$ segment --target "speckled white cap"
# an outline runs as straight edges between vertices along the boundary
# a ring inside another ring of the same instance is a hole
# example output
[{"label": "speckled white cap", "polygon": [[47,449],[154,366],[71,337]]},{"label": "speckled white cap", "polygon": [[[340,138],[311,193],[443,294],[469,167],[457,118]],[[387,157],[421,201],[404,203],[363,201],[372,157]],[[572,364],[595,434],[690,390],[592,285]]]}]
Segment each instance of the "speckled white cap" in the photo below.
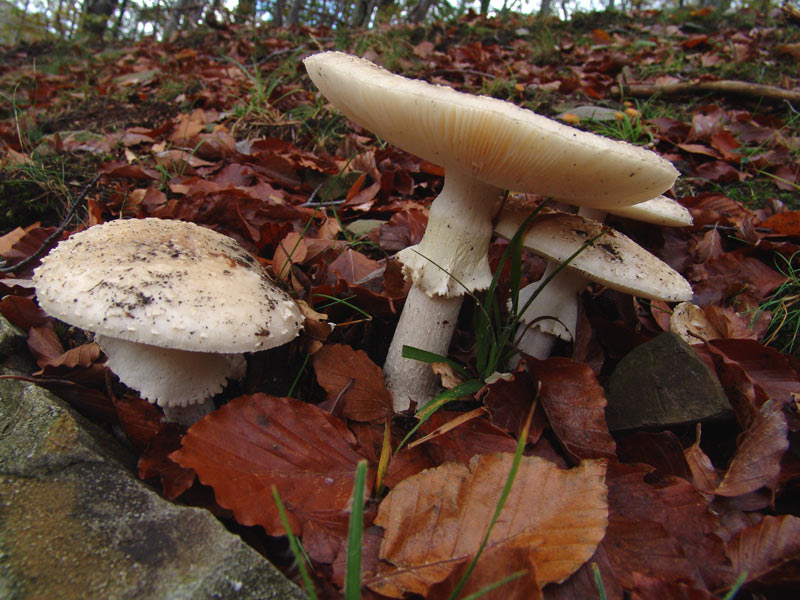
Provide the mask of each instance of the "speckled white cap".
[{"label": "speckled white cap", "polygon": [[61,242],[44,259],[33,275],[39,304],[50,315],[69,323],[105,336],[163,347],[202,352],[233,353],[262,350],[281,345],[296,337],[303,321],[300,310],[293,300],[273,283],[257,261],[232,238],[188,222],[149,218],[119,220],[92,227]]},{"label": "speckled white cap", "polygon": [[578,205],[599,208],[629,205],[655,197],[671,187],[679,173],[673,165],[653,152],[633,145],[573,128],[502,100],[459,92],[450,88],[396,75],[366,60],[339,52],[322,52],[303,59],[309,76],[329,101],[350,119],[398,147],[450,170],[458,170],[496,188],[546,195]]},{"label": "speckled white cap", "polygon": [[[588,279],[606,285],[611,288],[643,298],[671,301],[684,301],[692,298],[693,292],[689,282],[668,265],[624,235],[595,221],[575,215],[556,212],[544,212],[532,221],[523,239],[523,245],[537,254],[557,262],[564,262],[586,242],[603,231],[603,235],[577,255],[567,266],[581,273]],[[522,224],[530,211],[518,210],[504,210],[494,228],[495,233],[510,240]]]}]

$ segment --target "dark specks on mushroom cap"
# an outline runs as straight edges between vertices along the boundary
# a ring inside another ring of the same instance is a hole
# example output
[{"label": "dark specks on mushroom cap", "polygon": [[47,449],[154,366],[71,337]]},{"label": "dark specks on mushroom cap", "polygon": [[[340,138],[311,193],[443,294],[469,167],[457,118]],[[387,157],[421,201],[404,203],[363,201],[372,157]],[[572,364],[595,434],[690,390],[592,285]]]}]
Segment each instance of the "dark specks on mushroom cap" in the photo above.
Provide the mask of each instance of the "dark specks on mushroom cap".
[{"label": "dark specks on mushroom cap", "polygon": [[42,262],[34,275],[38,301],[47,312],[59,319],[106,336],[177,349],[227,353],[260,350],[283,344],[297,336],[302,319],[299,309],[287,294],[275,286],[256,260],[233,239],[192,223],[157,219],[132,219],[114,221],[85,230],[60,243]]}]

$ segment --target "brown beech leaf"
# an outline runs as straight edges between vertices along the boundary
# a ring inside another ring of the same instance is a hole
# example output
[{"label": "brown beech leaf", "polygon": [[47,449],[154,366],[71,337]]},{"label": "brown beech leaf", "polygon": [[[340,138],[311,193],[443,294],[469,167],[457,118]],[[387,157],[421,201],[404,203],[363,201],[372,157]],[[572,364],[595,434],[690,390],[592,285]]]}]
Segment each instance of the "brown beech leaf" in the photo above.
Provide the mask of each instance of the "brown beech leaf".
[{"label": "brown beech leaf", "polygon": [[760,227],[771,229],[773,233],[785,235],[792,235],[796,236],[800,235],[800,212],[796,211],[786,211],[771,216],[760,223]]},{"label": "brown beech leaf", "polygon": [[[496,452],[514,453],[517,443],[512,437],[490,423],[484,416],[461,424],[442,435],[436,437],[426,443],[427,451],[437,465],[447,462],[457,462],[468,464],[472,457],[478,454],[490,454]],[[429,433],[445,425],[451,420],[465,413],[458,413],[441,410],[435,413],[425,424],[421,429],[421,433]]]},{"label": "brown beech leaf", "polygon": [[312,362],[318,383],[326,390],[329,401],[337,404],[333,412],[348,419],[365,422],[381,420],[392,414],[392,398],[385,386],[381,368],[371,361],[364,351],[356,350],[349,346],[338,344],[325,345],[313,355]]},{"label": "brown beech leaf", "polygon": [[[527,371],[515,371],[509,380],[500,378],[484,387],[483,401],[489,413],[492,424],[518,438],[524,427],[526,416],[532,404],[536,401],[537,391],[537,383]],[[537,442],[548,424],[541,408],[537,406],[529,430],[527,442],[533,444]]]},{"label": "brown beech leaf", "polygon": [[724,356],[726,362],[734,364],[741,369],[750,381],[761,390],[766,397],[771,398],[783,405],[791,402],[800,389],[800,374],[797,369],[787,356],[754,340],[744,339],[713,340],[710,349],[713,353]]},{"label": "brown beech leaf", "polygon": [[778,585],[787,590],[797,590],[800,585],[800,518],[792,515],[784,515],[779,517],[767,516],[758,524],[744,529],[727,545],[727,553],[733,564],[733,571],[737,573],[747,571],[747,587],[758,589],[758,585]]},{"label": "brown beech leaf", "polygon": [[697,434],[695,443],[684,450],[684,455],[691,473],[690,479],[696,488],[702,492],[710,494],[718,487],[720,478],[711,460],[700,447],[701,431],[701,424],[697,423]]},{"label": "brown beech leaf", "polygon": [[633,587],[633,576],[636,572],[677,582],[714,584],[727,579],[729,575],[722,540],[717,537],[718,520],[710,508],[711,497],[703,494],[682,478],[661,475],[644,465],[627,465],[610,461],[608,475],[610,520],[608,532],[604,544],[619,581],[627,588]]},{"label": "brown beech leaf", "polygon": [[[386,596],[401,597],[408,592],[426,596],[431,587],[448,579],[474,556],[487,529],[513,460],[513,454],[499,453],[474,457],[469,466],[449,463],[422,472],[399,483],[381,503],[375,522],[386,531],[380,558],[395,567],[385,569],[367,582],[368,587]],[[495,581],[519,569],[519,549],[527,549],[527,559],[539,586],[566,579],[591,557],[604,534],[608,516],[604,478],[606,466],[604,461],[589,460],[570,470],[562,470],[549,461],[536,457],[523,457],[508,499],[490,536],[487,547],[489,564],[481,568],[494,571]]]},{"label": "brown beech leaf", "polygon": [[244,525],[261,525],[270,536],[286,534],[270,489],[275,485],[286,508],[292,530],[301,537],[305,548],[313,559],[327,564],[333,561],[346,535],[356,466],[361,456],[354,450],[355,438],[342,422],[316,406],[290,398],[277,398],[263,393],[237,397],[191,427],[183,438],[182,448],[169,456],[182,466],[195,470],[201,482],[212,487],[219,505],[232,510],[237,521]]},{"label": "brown beech leaf", "polygon": [[615,443],[609,432],[605,417],[606,399],[602,388],[588,365],[578,363],[566,358],[556,357],[541,361],[531,357],[525,357],[526,368],[533,377],[542,382],[539,399],[558,438],[572,458],[576,461],[587,458],[604,458],[613,457],[615,453]]},{"label": "brown beech leaf", "polygon": [[789,446],[787,421],[781,409],[780,403],[774,400],[769,400],[762,405],[756,417],[748,429],[742,436],[737,449],[720,484],[714,493],[724,496],[739,496],[756,490],[764,486],[773,486],[780,472],[780,461]]},{"label": "brown beech leaf", "polygon": [[93,341],[70,349],[58,356],[50,360],[43,366],[72,368],[81,367],[85,368],[90,366],[99,359],[101,352],[99,345]]},{"label": "brown beech leaf", "polygon": [[28,332],[28,346],[38,365],[42,368],[47,365],[52,361],[60,357],[64,354],[64,349],[52,325],[49,323],[45,325],[31,327]]}]

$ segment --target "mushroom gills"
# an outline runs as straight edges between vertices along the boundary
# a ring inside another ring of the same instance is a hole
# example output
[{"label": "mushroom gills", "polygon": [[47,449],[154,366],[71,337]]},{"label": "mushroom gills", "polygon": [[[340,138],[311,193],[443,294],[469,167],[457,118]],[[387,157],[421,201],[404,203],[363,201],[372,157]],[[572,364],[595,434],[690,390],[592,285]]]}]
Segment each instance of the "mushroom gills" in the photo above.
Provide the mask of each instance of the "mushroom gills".
[{"label": "mushroom gills", "polygon": [[222,391],[228,380],[235,380],[244,377],[246,370],[246,361],[243,354],[229,354],[198,352],[159,347],[96,334],[96,341],[108,357],[107,365],[123,383],[139,392],[143,398],[163,407],[183,407],[203,402]]}]

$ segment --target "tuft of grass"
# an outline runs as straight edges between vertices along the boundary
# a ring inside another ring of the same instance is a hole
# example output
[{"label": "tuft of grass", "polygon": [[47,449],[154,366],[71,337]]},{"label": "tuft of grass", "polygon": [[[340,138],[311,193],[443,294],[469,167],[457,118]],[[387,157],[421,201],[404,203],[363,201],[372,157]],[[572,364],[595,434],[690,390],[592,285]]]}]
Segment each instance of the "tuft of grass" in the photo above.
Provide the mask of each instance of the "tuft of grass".
[{"label": "tuft of grass", "polygon": [[778,271],[787,278],[784,283],[763,303],[759,307],[753,317],[753,322],[762,314],[766,312],[771,313],[770,322],[762,342],[767,345],[771,345],[782,352],[790,353],[796,356],[800,353],[800,344],[797,339],[800,332],[800,250],[789,257],[779,254],[776,259]]}]

